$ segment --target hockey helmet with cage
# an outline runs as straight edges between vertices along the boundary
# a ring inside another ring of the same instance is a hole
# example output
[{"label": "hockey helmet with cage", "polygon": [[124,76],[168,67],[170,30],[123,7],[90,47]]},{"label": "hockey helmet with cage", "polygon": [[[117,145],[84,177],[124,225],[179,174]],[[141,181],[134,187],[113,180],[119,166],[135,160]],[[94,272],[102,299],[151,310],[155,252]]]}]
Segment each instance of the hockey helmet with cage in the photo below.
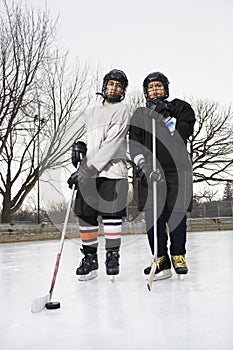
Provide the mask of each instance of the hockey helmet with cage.
[{"label": "hockey helmet with cage", "polygon": [[150,73],[144,80],[143,85],[143,89],[144,95],[147,101],[149,99],[148,96],[148,91],[147,93],[148,85],[149,83],[154,81],[158,81],[162,83],[164,87],[165,93],[165,95],[161,98],[163,99],[167,99],[169,96],[169,82],[166,76],[163,74],[159,72],[152,72],[154,73]]},{"label": "hockey helmet with cage", "polygon": [[[128,84],[128,80],[124,72],[120,70],[114,69],[113,69],[104,76],[102,89],[102,93],[98,93],[96,94],[100,94],[103,98],[107,100],[111,103],[118,102],[122,101],[125,97],[126,87],[127,89]],[[118,81],[122,84],[122,94],[118,96],[110,96],[106,95],[106,90],[107,84],[109,80],[113,80]]]}]

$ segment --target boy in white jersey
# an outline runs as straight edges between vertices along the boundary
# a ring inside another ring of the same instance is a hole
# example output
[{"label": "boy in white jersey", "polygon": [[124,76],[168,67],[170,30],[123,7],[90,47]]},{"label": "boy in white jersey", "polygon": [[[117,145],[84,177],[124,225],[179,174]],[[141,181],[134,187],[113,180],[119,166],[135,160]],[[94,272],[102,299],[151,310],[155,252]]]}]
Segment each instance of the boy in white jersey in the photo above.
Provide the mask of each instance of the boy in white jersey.
[{"label": "boy in white jersey", "polygon": [[97,106],[87,109],[84,116],[84,121],[85,129],[84,138],[73,144],[72,155],[72,163],[76,166],[80,162],[79,169],[69,178],[68,182],[70,187],[75,184],[77,189],[74,211],[78,218],[82,247],[81,252],[85,255],[75,273],[80,276],[80,280],[84,280],[96,277],[98,266],[97,246],[98,248],[98,233],[99,227],[97,218],[101,215],[104,228],[106,255],[106,273],[109,275],[115,275],[119,273],[119,251],[121,242],[122,216],[126,215],[125,211],[127,198],[128,189],[126,155],[127,146],[126,140],[130,119],[130,114],[126,105],[120,101],[124,99],[128,81],[124,72],[114,69],[104,76],[103,83],[102,92],[98,93],[103,97],[102,105]]}]

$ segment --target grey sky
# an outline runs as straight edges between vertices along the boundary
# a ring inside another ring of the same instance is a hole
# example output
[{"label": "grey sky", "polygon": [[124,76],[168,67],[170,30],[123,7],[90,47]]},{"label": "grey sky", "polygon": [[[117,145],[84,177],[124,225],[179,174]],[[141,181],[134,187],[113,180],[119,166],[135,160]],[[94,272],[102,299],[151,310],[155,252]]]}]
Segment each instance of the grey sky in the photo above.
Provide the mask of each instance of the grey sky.
[{"label": "grey sky", "polygon": [[233,102],[231,83],[233,79],[233,52],[232,43],[233,23],[232,19],[233,11],[233,0],[169,0],[165,1],[151,0],[144,1],[120,0],[113,2],[105,0],[93,1],[75,0],[26,0],[37,7],[43,7],[46,3],[54,19],[59,13],[61,44],[70,51],[70,55],[74,60],[77,55],[83,61],[90,60],[94,71],[98,64],[105,74],[111,67],[125,70],[129,80],[129,91],[136,89],[141,89],[142,82],[146,75],[153,71],[161,71],[166,74],[170,82],[170,97],[190,98],[188,97],[213,99],[225,105]]}]

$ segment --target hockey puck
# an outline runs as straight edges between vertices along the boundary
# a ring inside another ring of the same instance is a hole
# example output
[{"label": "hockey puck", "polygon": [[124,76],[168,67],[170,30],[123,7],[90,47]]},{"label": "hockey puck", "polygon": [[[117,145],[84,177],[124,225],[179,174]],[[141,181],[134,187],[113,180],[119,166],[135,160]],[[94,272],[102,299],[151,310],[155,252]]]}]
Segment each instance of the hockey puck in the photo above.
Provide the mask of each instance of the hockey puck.
[{"label": "hockey puck", "polygon": [[46,309],[53,310],[51,309],[56,309],[60,308],[60,302],[47,302],[45,305]]}]

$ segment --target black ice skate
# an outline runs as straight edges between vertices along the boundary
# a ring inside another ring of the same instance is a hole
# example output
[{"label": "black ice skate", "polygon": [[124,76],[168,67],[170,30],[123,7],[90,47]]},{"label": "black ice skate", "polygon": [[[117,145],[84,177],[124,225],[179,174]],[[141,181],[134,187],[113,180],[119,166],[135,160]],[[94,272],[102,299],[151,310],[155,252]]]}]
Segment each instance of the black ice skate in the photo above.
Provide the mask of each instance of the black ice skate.
[{"label": "black ice skate", "polygon": [[96,277],[97,277],[98,261],[97,253],[85,253],[83,249],[80,249],[81,251],[84,255],[83,259],[82,259],[79,267],[77,268],[76,273],[76,274],[80,276],[79,279],[80,281],[84,281],[92,279]]},{"label": "black ice skate", "polygon": [[176,273],[179,277],[181,280],[183,276],[184,275],[188,273],[188,268],[186,264],[185,257],[185,255],[172,255],[172,263]]},{"label": "black ice skate", "polygon": [[[158,280],[170,278],[172,276],[171,267],[171,262],[167,254],[163,256],[157,257],[157,261],[155,275],[154,279],[155,281]],[[148,267],[144,269],[144,274],[149,275],[150,273],[153,262],[153,260],[151,264],[149,267]]]},{"label": "black ice skate", "polygon": [[108,250],[107,248],[106,259],[106,263],[105,261],[106,267],[106,271],[107,275],[118,275],[119,273],[119,257],[120,257],[119,253],[119,249],[115,248],[109,248]]}]

